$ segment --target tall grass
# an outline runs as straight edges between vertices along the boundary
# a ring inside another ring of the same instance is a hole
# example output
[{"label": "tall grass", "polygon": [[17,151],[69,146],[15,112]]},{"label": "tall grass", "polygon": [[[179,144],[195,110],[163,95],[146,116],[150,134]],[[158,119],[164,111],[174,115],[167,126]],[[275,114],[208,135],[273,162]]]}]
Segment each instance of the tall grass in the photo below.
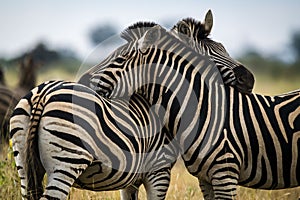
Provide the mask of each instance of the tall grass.
[{"label": "tall grass", "polygon": [[[202,198],[202,194],[198,186],[198,182],[196,178],[190,175],[186,170],[181,160],[179,160],[173,168],[171,175],[171,183],[167,195],[167,200],[194,200]],[[20,183],[14,162],[11,158],[12,155],[10,151],[7,146],[3,146],[1,151],[0,172],[0,200],[5,199],[10,200],[21,199],[20,188]],[[298,199],[300,196],[300,188],[281,190],[261,190],[251,189],[243,187],[238,187],[238,199],[245,200],[285,200]],[[119,191],[100,192],[96,192],[72,188],[70,193],[69,200],[115,200],[120,199]],[[139,194],[139,199],[146,199],[145,189],[141,186]]]},{"label": "tall grass", "polygon": [[8,200],[21,199],[20,186],[20,181],[17,172],[12,152],[8,145],[4,143],[4,144],[0,145],[0,198],[1,200],[8,199]]}]

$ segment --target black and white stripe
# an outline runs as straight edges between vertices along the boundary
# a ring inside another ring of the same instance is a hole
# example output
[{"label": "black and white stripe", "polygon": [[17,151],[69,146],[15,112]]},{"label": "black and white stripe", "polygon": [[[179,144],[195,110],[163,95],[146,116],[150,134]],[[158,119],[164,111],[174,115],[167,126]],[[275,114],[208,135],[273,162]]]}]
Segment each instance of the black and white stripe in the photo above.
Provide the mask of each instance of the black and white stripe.
[{"label": "black and white stripe", "polygon": [[240,185],[258,189],[280,189],[296,187],[300,185],[300,175],[299,177],[300,165],[298,151],[300,147],[300,90],[277,96],[270,96],[255,94],[246,95],[237,91],[231,87],[226,87],[227,102],[227,114],[222,134],[210,155],[206,155],[200,164],[194,162],[193,156],[197,156],[200,150],[195,146],[195,152],[189,157],[185,158],[187,168],[196,170],[188,170],[193,174],[201,178],[201,188],[206,199],[230,199],[236,196],[236,185]]},{"label": "black and white stripe", "polygon": [[[173,37],[157,24],[140,35],[140,39],[131,41],[117,50],[126,52],[110,61],[100,64],[96,67],[89,70],[81,79],[90,84],[91,88],[110,97],[122,97],[137,91],[146,97],[151,104],[164,106],[165,112],[163,119],[167,130],[174,135],[180,146],[181,153],[188,171],[199,179],[201,188],[206,199],[231,199],[235,197],[237,185],[241,185],[254,188],[271,189],[280,189],[300,186],[300,160],[298,154],[300,146],[299,138],[300,134],[300,90],[274,97],[255,94],[245,94],[230,86],[222,85],[216,75],[213,65],[202,56]],[[137,35],[134,25],[126,30],[123,34]]]},{"label": "black and white stripe", "polygon": [[206,15],[205,19],[203,23],[192,18],[186,18],[181,20],[172,28],[171,33],[179,39],[194,49],[194,50],[202,55],[207,55],[215,63],[219,70],[222,76],[224,83],[236,87],[240,92],[245,93],[251,93],[254,85],[254,77],[252,73],[243,65],[239,62],[230,57],[230,56],[222,44],[214,41],[208,37],[210,34],[212,28],[213,22],[212,12],[209,10]]},{"label": "black and white stripe", "polygon": [[[87,87],[75,83],[59,81],[50,81],[37,86],[18,103],[10,120],[10,134],[13,144],[13,149],[17,167],[21,182],[21,191],[24,199],[38,199],[66,199],[72,186],[97,191],[123,189],[122,195],[123,199],[136,199],[138,186],[144,183],[147,193],[148,199],[164,199],[169,183],[171,167],[177,155],[169,156],[177,151],[170,136],[166,133],[159,133],[162,129],[155,113],[149,111],[149,103],[137,93],[128,100],[124,99],[106,100]],[[47,176],[47,183],[43,192],[42,180],[46,172]]]}]

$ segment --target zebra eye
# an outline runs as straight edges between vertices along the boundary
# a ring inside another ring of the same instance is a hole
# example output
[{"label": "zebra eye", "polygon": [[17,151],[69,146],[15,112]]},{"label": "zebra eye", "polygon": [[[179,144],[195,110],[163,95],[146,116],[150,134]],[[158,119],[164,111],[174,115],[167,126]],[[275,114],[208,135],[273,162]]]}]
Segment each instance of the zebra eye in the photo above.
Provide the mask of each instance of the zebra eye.
[{"label": "zebra eye", "polygon": [[117,57],[117,59],[116,57],[114,61],[121,64],[126,61],[125,60],[125,59],[121,57]]},{"label": "zebra eye", "polygon": [[181,23],[183,24],[180,24],[179,28],[179,32],[186,35],[190,36],[190,31],[189,27],[185,24]]},{"label": "zebra eye", "polygon": [[158,32],[155,30],[150,30],[147,35],[148,37],[149,38],[153,40],[156,40],[154,39],[158,38]]},{"label": "zebra eye", "polygon": [[238,82],[242,84],[246,83],[245,82],[244,77],[238,77]]}]

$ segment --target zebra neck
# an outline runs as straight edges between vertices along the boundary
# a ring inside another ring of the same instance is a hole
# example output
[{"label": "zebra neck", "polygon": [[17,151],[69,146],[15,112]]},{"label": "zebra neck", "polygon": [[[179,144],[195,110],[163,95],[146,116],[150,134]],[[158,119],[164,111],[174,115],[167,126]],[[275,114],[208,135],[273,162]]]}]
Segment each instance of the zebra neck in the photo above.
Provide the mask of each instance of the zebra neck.
[{"label": "zebra neck", "polygon": [[[206,132],[206,128],[208,130],[216,129],[216,127],[210,127],[210,120],[214,120],[218,124],[223,123],[221,119],[224,119],[224,112],[222,109],[222,104],[225,104],[225,94],[224,87],[212,79],[210,84],[205,78],[202,78],[200,73],[195,73],[193,79],[189,79],[190,75],[176,78],[172,81],[165,81],[168,83],[174,83],[161,85],[157,84],[150,84],[142,89],[142,93],[148,100],[152,106],[155,105],[155,110],[163,124],[171,134],[180,140],[184,141],[187,136],[192,138],[189,140],[194,140],[197,134],[199,134],[199,128],[203,127],[204,131],[203,136]],[[172,76],[168,76],[174,78],[173,74]]]},{"label": "zebra neck", "polygon": [[[138,71],[138,67],[134,70],[132,76],[136,81],[131,81],[133,84],[138,83],[141,94],[149,101],[151,105],[156,105],[156,111],[158,111],[159,115],[165,126],[174,136],[178,133],[184,135],[192,129],[197,129],[197,125],[199,122],[201,112],[204,116],[209,108],[212,111],[211,105],[216,105],[215,101],[224,98],[225,92],[221,92],[222,96],[218,94],[220,87],[223,83],[222,78],[215,64],[211,62],[209,58],[200,55],[188,48],[183,48],[182,46],[178,45],[176,49],[172,48],[172,52],[162,49],[151,49],[146,58],[143,59],[147,62],[142,65],[142,70]],[[134,73],[141,74],[140,76],[134,76]],[[220,108],[220,106],[215,106],[216,108]]]}]

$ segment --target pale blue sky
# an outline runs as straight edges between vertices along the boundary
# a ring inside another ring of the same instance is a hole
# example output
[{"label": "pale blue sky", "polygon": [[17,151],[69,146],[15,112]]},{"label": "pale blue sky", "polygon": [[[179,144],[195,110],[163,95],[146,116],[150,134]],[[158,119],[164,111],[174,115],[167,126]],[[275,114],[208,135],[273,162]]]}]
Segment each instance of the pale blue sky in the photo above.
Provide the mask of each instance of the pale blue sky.
[{"label": "pale blue sky", "polygon": [[216,0],[184,0],[180,1],[170,0],[153,0],[149,1],[137,0],[129,0],[125,1],[115,0],[104,1],[96,0],[67,0],[63,1],[55,0],[9,0],[0,3],[0,56],[7,56],[11,57],[32,47],[39,41],[46,41],[49,46],[62,48],[69,47],[84,58],[92,49],[88,39],[88,32],[94,26],[101,23],[111,22],[115,23],[121,30],[131,24],[138,21],[154,21],[160,23],[167,21],[176,21],[185,17],[191,17],[203,20],[205,14],[208,9],[212,9],[214,17],[214,25],[211,36],[214,39],[223,43],[232,56],[238,56],[244,51],[246,47],[253,47],[266,54],[279,53],[283,53],[288,55],[288,45],[291,33],[296,30],[300,30],[300,0],[285,0],[246,1],[228,0],[224,1]]}]

